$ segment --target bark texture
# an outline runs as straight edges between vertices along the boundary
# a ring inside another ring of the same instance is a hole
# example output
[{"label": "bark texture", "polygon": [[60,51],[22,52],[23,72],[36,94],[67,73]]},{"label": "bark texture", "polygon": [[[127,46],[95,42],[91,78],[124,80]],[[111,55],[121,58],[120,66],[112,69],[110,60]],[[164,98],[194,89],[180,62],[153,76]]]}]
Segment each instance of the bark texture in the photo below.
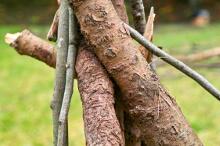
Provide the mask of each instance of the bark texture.
[{"label": "bark texture", "polygon": [[95,52],[99,59],[114,79],[121,90],[123,95],[122,100],[125,106],[127,112],[141,130],[142,137],[147,145],[167,145],[171,146],[182,145],[193,145],[200,146],[202,144],[198,138],[193,132],[175,101],[160,84],[157,76],[151,71],[149,66],[146,62],[140,51],[138,50],[124,25],[116,13],[110,0],[72,0],[78,20],[81,26],[81,30],[85,37],[95,48]]},{"label": "bark texture", "polygon": [[82,99],[83,109],[83,113],[85,129],[86,139],[86,145],[91,146],[110,146],[125,145],[122,137],[122,132],[120,128],[120,125],[117,119],[114,108],[114,94],[113,85],[106,72],[90,48],[84,44],[81,44],[76,62],[76,69],[78,77],[78,85],[80,93]]},{"label": "bark texture", "polygon": [[5,39],[6,43],[7,43],[11,46],[16,49],[16,50],[19,54],[24,55],[30,56],[34,58],[43,62],[52,67],[55,67],[56,61],[56,50],[55,50],[53,45],[52,45],[40,38],[31,33],[29,30],[24,30],[20,33],[12,34],[6,34]]},{"label": "bark texture", "polygon": [[[129,114],[125,113],[122,103],[122,101],[120,101],[120,96],[124,96],[120,93],[120,89],[118,87],[115,89],[116,95],[116,101],[115,108],[117,116],[119,120],[121,126],[123,130],[124,135],[125,143],[126,146],[139,146],[141,145],[140,132],[140,131],[134,123],[129,116]],[[125,6],[124,0],[112,0],[113,5],[117,13],[121,20],[128,24],[128,18]],[[142,54],[148,51],[144,48],[143,47]]]}]

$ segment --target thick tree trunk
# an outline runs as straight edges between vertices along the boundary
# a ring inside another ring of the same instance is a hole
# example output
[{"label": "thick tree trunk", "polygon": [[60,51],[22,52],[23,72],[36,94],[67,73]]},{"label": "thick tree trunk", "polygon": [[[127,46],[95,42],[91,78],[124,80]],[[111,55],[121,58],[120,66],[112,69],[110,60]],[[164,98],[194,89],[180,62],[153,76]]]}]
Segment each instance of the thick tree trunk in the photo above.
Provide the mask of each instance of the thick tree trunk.
[{"label": "thick tree trunk", "polygon": [[[87,145],[91,146],[96,145],[119,145],[123,146],[124,144],[123,133],[120,126],[115,113],[114,104],[114,95],[113,84],[109,78],[107,73],[97,58],[94,54],[93,49],[89,47],[83,42],[78,53],[76,65],[76,69],[78,76],[79,81],[78,84],[83,106],[83,115],[85,123],[85,130]],[[51,66],[51,67],[55,67],[56,61],[56,54],[55,50],[52,45],[45,41],[37,37],[27,30],[25,30],[20,33],[14,34],[10,34],[6,35],[6,42],[16,49],[20,54],[30,56],[35,58]],[[48,60],[52,58],[54,60]]]},{"label": "thick tree trunk", "polygon": [[110,0],[84,0],[72,0],[75,11],[81,27],[81,30],[85,37],[95,48],[95,52],[100,60],[119,86],[123,94],[122,99],[127,111],[130,116],[141,130],[141,132],[146,144],[151,146],[164,145],[174,146],[179,145],[203,145],[198,138],[193,132],[173,98],[166,92],[164,88],[160,85],[158,77],[150,70],[149,66],[129,35],[128,30],[124,27],[123,23],[118,17]]}]

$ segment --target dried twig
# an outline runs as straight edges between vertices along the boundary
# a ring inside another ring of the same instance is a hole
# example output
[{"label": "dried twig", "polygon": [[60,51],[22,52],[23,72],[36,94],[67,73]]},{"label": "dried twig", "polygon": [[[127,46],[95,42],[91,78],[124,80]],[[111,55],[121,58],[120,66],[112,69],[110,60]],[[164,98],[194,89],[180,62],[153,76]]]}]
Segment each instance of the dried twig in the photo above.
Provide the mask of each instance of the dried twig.
[{"label": "dried twig", "polygon": [[71,99],[73,92],[73,88],[75,72],[75,61],[77,49],[77,26],[76,19],[74,16],[72,8],[69,7],[69,44],[67,62],[66,81],[65,90],[62,105],[59,118],[58,138],[58,146],[62,146],[66,143],[68,143],[69,142],[65,142],[65,126],[66,122],[68,119],[68,114],[70,106]]},{"label": "dried twig", "polygon": [[59,14],[59,9],[58,9],[55,14],[54,17],[54,18],[51,25],[47,35],[47,39],[50,41],[52,41],[56,42],[57,38],[58,25],[59,21],[59,17],[58,12]]},{"label": "dried twig", "polygon": [[[61,107],[64,93],[65,88],[66,70],[66,65],[68,49],[69,35],[69,10],[68,11],[69,4],[68,0],[62,0],[60,5],[60,9],[59,12],[61,17],[60,18],[59,24],[58,27],[58,38],[57,53],[56,68],[56,72],[55,83],[53,99],[51,105],[52,111],[53,109],[53,125],[54,141],[54,145],[56,146],[57,144],[58,138],[57,140],[58,132],[58,124],[60,112]],[[66,125],[66,131],[65,133],[67,134],[67,122]],[[67,139],[67,135],[65,137]],[[64,146],[67,145],[66,143]],[[67,140],[65,140],[65,141],[69,141]]]},{"label": "dried twig", "polygon": [[185,74],[194,80],[199,84],[206,90],[219,100],[220,100],[220,91],[216,88],[206,79],[198,73],[186,65],[182,62],[178,60],[172,56],[160,49],[155,45],[153,44],[148,40],[143,37],[145,36],[143,36],[131,27],[128,25],[124,23],[124,24],[129,31],[131,35],[135,40],[141,44],[150,51],[157,56],[160,57],[166,62],[173,66],[177,69]]},{"label": "dried twig", "polygon": [[[151,7],[150,13],[148,17],[148,19],[145,30],[144,35],[144,37],[150,41],[154,40],[153,39],[154,25],[154,20],[155,16],[154,9],[155,8]],[[144,48],[146,47],[141,46],[139,49],[144,57],[145,57],[148,63],[152,62],[152,60],[153,54],[149,51]]]}]

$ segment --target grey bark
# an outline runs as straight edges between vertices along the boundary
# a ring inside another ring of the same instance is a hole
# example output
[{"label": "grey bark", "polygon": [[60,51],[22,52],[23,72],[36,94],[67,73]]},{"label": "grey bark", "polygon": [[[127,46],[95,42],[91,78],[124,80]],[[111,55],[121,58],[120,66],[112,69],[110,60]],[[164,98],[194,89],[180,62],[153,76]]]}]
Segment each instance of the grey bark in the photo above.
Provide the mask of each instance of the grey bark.
[{"label": "grey bark", "polygon": [[[66,65],[68,48],[69,36],[69,12],[68,8],[69,4],[68,0],[63,0],[61,1],[60,10],[60,19],[58,27],[58,39],[57,50],[56,69],[55,82],[53,98],[51,103],[51,107],[53,111],[53,126],[54,142],[54,146],[58,145],[57,144],[58,138],[58,126],[59,116],[63,98],[65,88],[66,70]],[[67,134],[68,124],[66,121],[65,128],[66,128],[65,133],[66,140],[64,141],[68,141]],[[67,145],[66,143],[64,146]]]},{"label": "grey bark", "polygon": [[75,61],[77,50],[77,32],[78,27],[77,26],[77,22],[72,9],[69,6],[69,41],[68,52],[66,68],[66,82],[64,95],[61,109],[59,117],[58,137],[58,146],[63,146],[66,142],[68,145],[68,141],[64,141],[68,139],[65,138],[66,130],[65,128],[66,122],[68,119],[68,114],[70,106],[71,99],[73,92],[73,88],[75,72]]}]

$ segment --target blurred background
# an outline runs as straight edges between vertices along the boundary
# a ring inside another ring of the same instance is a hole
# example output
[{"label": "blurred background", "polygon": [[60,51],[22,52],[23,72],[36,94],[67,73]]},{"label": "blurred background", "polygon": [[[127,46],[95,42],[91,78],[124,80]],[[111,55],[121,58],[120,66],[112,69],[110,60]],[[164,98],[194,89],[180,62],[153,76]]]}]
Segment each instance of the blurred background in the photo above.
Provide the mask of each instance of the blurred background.
[{"label": "blurred background", "polygon": [[[32,58],[17,54],[15,50],[7,45],[4,41],[4,35],[7,33],[13,33],[21,31],[25,28],[29,29],[35,34],[45,39],[54,14],[57,8],[56,0],[19,0],[0,0],[0,146],[39,146],[52,145],[52,124],[51,111],[49,106],[53,91],[54,70],[46,65]],[[156,20],[154,39],[154,43],[159,46],[162,46],[164,50],[175,56],[178,55],[186,55],[200,52],[220,47],[220,0],[168,0],[164,1],[158,0],[148,0],[145,2],[146,14],[148,15],[150,6],[155,6]],[[200,87],[193,81],[175,69],[168,65],[158,66],[157,71],[164,86],[176,99],[187,119],[206,146],[220,146],[220,105],[218,101]],[[70,116],[70,145],[77,146],[85,145],[84,140],[82,113],[80,98],[75,81],[75,90],[72,102]],[[220,84],[219,80],[220,72],[220,64],[219,57],[218,56],[198,62],[192,65],[193,68],[204,76],[220,90]],[[130,13],[129,2],[126,2],[129,15],[131,17]],[[132,18],[130,20],[132,24]]]}]

